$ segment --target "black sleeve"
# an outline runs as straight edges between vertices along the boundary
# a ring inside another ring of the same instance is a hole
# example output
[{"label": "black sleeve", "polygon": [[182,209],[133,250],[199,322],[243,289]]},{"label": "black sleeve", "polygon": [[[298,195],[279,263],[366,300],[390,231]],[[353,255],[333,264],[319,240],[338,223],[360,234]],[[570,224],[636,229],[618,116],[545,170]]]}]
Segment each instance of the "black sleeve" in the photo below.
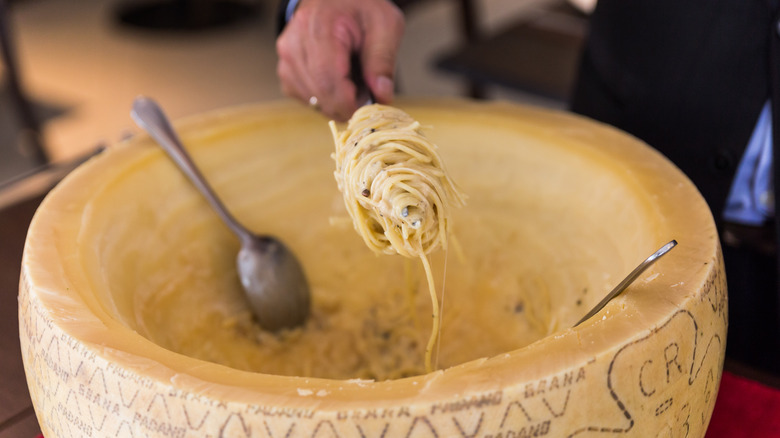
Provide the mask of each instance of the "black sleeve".
[{"label": "black sleeve", "polygon": [[276,24],[277,36],[281,33],[286,25],[286,10],[290,1],[291,0],[281,0],[278,8],[276,12],[277,14],[276,20]]}]

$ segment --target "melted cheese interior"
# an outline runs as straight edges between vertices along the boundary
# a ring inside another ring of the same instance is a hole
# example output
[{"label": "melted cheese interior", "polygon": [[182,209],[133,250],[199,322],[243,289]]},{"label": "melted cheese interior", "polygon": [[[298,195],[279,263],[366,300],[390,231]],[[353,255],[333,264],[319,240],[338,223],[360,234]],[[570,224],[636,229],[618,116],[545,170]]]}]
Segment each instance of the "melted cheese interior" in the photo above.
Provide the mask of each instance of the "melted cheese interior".
[{"label": "melted cheese interior", "polygon": [[[421,266],[403,258],[372,254],[353,230],[332,177],[331,141],[326,122],[314,114],[303,120],[281,118],[264,123],[242,120],[213,129],[183,131],[185,141],[205,173],[236,217],[257,232],[274,234],[286,242],[301,260],[312,288],[312,316],[303,328],[274,335],[259,330],[247,312],[234,264],[239,244],[164,154],[149,142],[131,147],[147,148],[100,186],[83,213],[79,256],[91,272],[92,289],[105,292],[99,299],[105,310],[148,339],[174,352],[235,368],[271,374],[349,379],[390,379],[424,373],[423,355],[431,326],[430,303]],[[455,117],[443,109],[409,113],[432,127],[425,132],[439,147],[451,175],[469,196],[469,205],[455,212],[448,260],[442,251],[431,255],[434,277],[446,287],[439,364],[440,369],[517,349],[573,324],[633,267],[623,262],[652,251],[660,239],[647,233],[651,201],[638,196],[629,176],[602,155],[580,145],[545,142],[545,133],[507,122]]]}]

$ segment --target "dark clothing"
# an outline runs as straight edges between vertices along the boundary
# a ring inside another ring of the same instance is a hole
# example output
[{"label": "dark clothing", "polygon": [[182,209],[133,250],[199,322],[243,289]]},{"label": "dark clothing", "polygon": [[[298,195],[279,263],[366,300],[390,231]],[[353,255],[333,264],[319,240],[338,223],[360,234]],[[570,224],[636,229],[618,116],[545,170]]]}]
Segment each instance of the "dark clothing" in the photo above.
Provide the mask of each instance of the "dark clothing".
[{"label": "dark clothing", "polygon": [[772,12],[764,0],[600,0],[591,18],[591,27],[572,104],[573,110],[616,126],[642,139],[663,153],[680,167],[697,185],[718,217],[724,205],[735,171],[763,105],[770,97],[769,65],[770,39],[775,36]]},{"label": "dark clothing", "polygon": [[[721,215],[736,170],[764,103],[771,99],[773,106],[774,157],[780,157],[780,47],[776,1],[767,0],[599,0],[591,19],[590,32],[583,55],[580,74],[572,100],[572,110],[615,126],[640,138],[667,156],[689,176],[705,197],[721,230],[724,225]],[[733,247],[724,241],[724,255],[728,279],[730,316],[727,356],[780,375],[780,328],[776,254],[767,254],[747,246]],[[777,236],[775,224],[768,224],[770,235]],[[776,165],[774,182],[780,181]]]}]

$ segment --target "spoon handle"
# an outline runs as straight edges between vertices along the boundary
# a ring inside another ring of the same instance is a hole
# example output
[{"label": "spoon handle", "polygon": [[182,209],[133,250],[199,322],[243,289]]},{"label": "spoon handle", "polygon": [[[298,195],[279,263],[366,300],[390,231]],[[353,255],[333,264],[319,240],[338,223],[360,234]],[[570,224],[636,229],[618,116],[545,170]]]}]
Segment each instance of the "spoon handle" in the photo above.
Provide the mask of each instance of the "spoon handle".
[{"label": "spoon handle", "polygon": [[672,240],[663,246],[641,263],[590,311],[579,321],[573,326],[576,327],[586,320],[598,313],[607,303],[619,295],[644,272],[647,268],[677,245],[676,240]]},{"label": "spoon handle", "polygon": [[215,211],[228,226],[242,241],[249,239],[251,235],[229,212],[210,186],[184,147],[163,111],[155,101],[150,98],[139,96],[134,100],[131,112],[131,116],[137,124],[143,128],[157,141],[210,204]]}]

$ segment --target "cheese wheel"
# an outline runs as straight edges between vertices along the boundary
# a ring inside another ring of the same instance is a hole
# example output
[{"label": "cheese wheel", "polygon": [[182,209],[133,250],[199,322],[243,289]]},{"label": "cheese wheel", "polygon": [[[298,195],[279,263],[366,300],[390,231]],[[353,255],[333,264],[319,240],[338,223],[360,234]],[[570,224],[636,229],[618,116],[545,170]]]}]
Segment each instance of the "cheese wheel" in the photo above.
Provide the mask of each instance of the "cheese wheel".
[{"label": "cheese wheel", "polygon": [[[723,365],[727,320],[727,298],[720,244],[710,211],[692,183],[664,157],[634,138],[609,127],[566,113],[505,103],[485,103],[454,99],[407,99],[398,105],[423,124],[470,203],[455,213],[453,231],[459,247],[432,261],[446,282],[440,369],[429,374],[350,376],[358,357],[372,366],[382,363],[396,346],[361,357],[357,345],[365,340],[364,325],[386,290],[404,290],[404,265],[368,253],[350,226],[338,226],[343,204],[332,177],[331,138],[325,118],[290,101],[228,109],[180,121],[176,127],[209,179],[239,219],[256,231],[277,235],[300,257],[313,288],[313,320],[296,339],[285,340],[256,364],[246,358],[270,349],[264,339],[251,344],[231,338],[242,321],[210,320],[211,310],[236,311],[241,298],[232,269],[238,244],[158,148],[143,134],[114,146],[73,172],[46,197],[30,225],[22,266],[19,301],[22,354],[35,411],[46,437],[377,437],[684,436],[703,437],[713,409]],[[680,244],[598,314],[576,328],[570,327],[643,259],[672,238]],[[336,326],[319,340],[306,343],[316,324]],[[306,355],[325,341],[334,350],[324,359]],[[421,333],[431,325],[421,304],[416,318]],[[353,314],[329,321],[327,314]]]}]

